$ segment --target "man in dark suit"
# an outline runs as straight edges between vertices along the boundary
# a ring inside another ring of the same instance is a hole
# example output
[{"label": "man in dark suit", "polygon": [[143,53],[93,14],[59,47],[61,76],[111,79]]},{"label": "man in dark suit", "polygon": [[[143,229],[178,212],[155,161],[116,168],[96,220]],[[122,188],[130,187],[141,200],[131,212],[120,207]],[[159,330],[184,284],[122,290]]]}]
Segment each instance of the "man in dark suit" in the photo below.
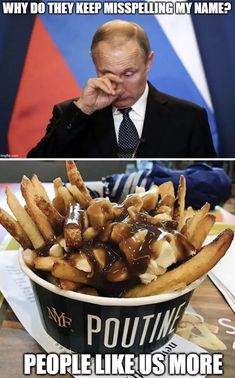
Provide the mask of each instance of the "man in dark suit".
[{"label": "man in dark suit", "polygon": [[135,157],[144,158],[212,158],[216,156],[211,137],[206,111],[198,106],[186,101],[175,98],[157,91],[147,80],[147,75],[151,67],[153,56],[146,33],[139,25],[125,21],[115,20],[101,26],[94,35],[91,47],[91,55],[97,71],[97,77],[89,79],[79,98],[56,105],[45,136],[28,154],[28,157],[49,158],[127,158]]}]

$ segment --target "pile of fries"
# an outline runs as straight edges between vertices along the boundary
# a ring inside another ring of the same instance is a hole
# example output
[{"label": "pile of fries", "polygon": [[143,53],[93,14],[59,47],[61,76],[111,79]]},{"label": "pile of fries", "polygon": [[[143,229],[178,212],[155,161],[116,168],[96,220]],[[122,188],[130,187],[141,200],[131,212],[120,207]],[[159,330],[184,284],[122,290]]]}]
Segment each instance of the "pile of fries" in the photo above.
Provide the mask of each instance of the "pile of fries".
[{"label": "pile of fries", "polygon": [[43,185],[35,174],[30,181],[25,175],[21,182],[21,191],[26,206],[22,206],[10,188],[6,188],[7,203],[14,217],[0,208],[0,222],[20,244],[24,250],[23,254],[26,264],[45,278],[66,290],[74,290],[85,294],[133,297],[150,295],[177,290],[189,284],[210,270],[225,253],[232,241],[234,235],[230,228],[226,230],[207,246],[202,246],[215,221],[215,217],[209,213],[210,204],[206,203],[201,209],[195,211],[190,207],[185,209],[186,184],[184,176],[181,176],[176,196],[172,182],[166,182],[159,186],[153,185],[147,192],[142,188],[136,188],[136,192],[130,195],[120,204],[112,203],[106,198],[97,198],[93,199],[73,161],[67,161],[66,166],[69,183],[65,186],[60,177],[53,180],[55,196],[50,199]]}]

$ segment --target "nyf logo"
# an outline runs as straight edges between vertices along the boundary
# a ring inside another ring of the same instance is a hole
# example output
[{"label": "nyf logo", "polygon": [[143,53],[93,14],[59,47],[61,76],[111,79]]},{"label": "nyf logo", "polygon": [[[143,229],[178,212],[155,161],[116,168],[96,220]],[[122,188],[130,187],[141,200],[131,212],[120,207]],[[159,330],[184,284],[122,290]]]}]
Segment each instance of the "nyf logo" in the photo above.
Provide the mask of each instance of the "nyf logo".
[{"label": "nyf logo", "polygon": [[64,328],[70,327],[72,320],[72,319],[66,316],[64,312],[60,312],[62,313],[59,315],[54,307],[49,308],[47,305],[48,314],[50,319],[54,321],[59,327],[66,327]]}]

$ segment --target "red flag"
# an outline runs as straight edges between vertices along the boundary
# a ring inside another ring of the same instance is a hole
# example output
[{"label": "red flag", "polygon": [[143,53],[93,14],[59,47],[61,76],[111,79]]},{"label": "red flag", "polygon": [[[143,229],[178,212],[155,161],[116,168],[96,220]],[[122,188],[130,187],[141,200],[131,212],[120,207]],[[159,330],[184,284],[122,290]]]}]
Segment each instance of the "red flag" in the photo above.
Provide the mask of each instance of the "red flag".
[{"label": "red flag", "polygon": [[24,65],[18,90],[10,123],[8,134],[9,154],[19,157],[25,157],[27,153],[41,138],[45,134],[45,130],[54,104],[73,97],[79,96],[80,88],[76,80],[46,29],[40,18],[36,17]]}]

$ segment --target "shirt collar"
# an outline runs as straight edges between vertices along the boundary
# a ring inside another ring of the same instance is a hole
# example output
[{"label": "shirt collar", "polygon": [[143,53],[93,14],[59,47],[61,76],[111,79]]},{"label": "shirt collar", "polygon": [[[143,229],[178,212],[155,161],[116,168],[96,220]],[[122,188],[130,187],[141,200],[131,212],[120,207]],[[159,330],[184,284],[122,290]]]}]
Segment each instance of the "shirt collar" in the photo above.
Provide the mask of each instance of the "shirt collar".
[{"label": "shirt collar", "polygon": [[[149,92],[149,87],[147,81],[146,83],[145,89],[144,91],[140,98],[136,101],[136,103],[131,106],[132,110],[138,114],[138,115],[143,117],[144,119],[146,107],[148,94]],[[114,106],[112,106],[113,114],[115,114],[115,115],[120,113],[118,109]]]}]

